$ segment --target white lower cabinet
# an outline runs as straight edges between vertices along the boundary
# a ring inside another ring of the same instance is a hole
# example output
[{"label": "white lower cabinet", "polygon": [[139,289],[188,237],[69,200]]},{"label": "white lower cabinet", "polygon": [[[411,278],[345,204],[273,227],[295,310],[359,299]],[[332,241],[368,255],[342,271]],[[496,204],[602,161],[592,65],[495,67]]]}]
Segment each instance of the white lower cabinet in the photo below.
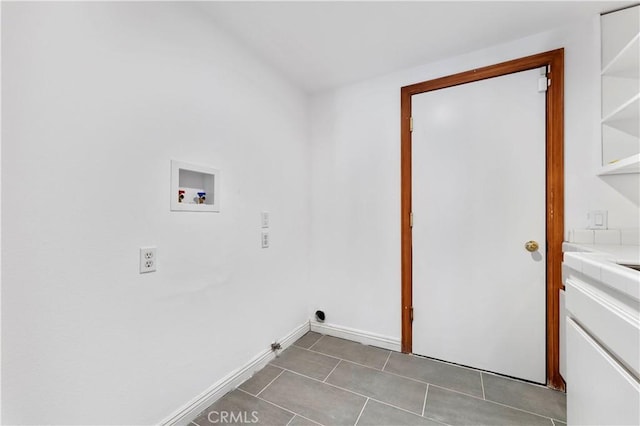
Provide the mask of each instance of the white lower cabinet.
[{"label": "white lower cabinet", "polygon": [[596,253],[565,252],[563,266],[565,328],[564,332],[565,364],[565,375],[567,395],[567,422],[569,426],[596,425],[640,425],[640,272],[617,264]]},{"label": "white lower cabinet", "polygon": [[636,377],[640,377],[640,324],[637,316],[618,307],[615,299],[597,291],[597,289],[587,283],[577,279],[570,279],[565,280],[566,304],[566,311],[592,336],[605,348]]},{"label": "white lower cabinet", "polygon": [[567,420],[569,425],[640,425],[640,383],[628,372],[601,346],[583,329],[572,318],[567,318],[566,326],[567,350]]}]

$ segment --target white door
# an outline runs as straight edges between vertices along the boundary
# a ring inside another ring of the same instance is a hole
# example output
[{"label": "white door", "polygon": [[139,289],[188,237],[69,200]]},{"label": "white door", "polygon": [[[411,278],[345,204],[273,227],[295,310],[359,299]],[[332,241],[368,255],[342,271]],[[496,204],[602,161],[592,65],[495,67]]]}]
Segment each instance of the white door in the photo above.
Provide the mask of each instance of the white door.
[{"label": "white door", "polygon": [[[535,69],[412,96],[413,131],[412,136],[413,284],[413,353],[541,383],[546,383],[545,296],[546,292],[545,209],[545,93],[537,91],[541,70]],[[525,249],[525,243],[531,240],[538,242],[540,248],[532,253]]]}]

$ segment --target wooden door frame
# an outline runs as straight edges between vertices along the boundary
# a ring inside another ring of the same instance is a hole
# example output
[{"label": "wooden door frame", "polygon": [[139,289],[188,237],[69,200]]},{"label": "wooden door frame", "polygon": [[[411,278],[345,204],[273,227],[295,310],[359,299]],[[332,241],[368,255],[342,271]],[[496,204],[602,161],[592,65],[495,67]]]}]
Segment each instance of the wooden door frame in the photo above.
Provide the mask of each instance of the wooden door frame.
[{"label": "wooden door frame", "polygon": [[546,240],[547,246],[546,303],[546,359],[547,385],[552,388],[564,390],[565,384],[559,372],[559,290],[563,288],[561,274],[562,252],[562,244],[564,236],[564,161],[563,156],[564,134],[564,48],[550,51],[456,74],[410,85],[401,88],[401,218],[402,310],[402,335],[401,346],[402,352],[412,353],[412,320],[413,314],[412,291],[412,189],[411,126],[412,96],[431,91],[542,67],[549,66],[548,78],[552,81],[546,93]]}]

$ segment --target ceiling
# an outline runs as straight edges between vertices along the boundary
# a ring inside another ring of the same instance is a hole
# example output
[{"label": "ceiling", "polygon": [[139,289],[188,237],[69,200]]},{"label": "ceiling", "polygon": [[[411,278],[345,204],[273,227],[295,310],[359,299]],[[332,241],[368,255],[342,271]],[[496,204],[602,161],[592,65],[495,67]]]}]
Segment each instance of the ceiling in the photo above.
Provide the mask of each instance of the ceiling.
[{"label": "ceiling", "polygon": [[258,1],[254,2],[204,2],[196,4],[220,27],[228,32],[265,61],[285,75],[296,85],[309,92],[315,92],[502,43],[576,22],[592,19],[602,12],[614,10],[635,3],[628,1],[607,1],[489,2],[377,1],[333,2],[290,1],[280,2]]}]

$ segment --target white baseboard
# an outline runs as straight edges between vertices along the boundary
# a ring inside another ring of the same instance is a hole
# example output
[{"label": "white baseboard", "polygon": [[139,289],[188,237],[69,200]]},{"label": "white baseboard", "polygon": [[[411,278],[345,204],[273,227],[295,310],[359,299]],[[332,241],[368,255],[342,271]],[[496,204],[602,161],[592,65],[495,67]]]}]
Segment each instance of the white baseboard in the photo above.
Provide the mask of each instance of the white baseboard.
[{"label": "white baseboard", "polygon": [[[260,370],[276,357],[271,350],[267,349],[259,354],[246,364],[231,373],[211,386],[201,394],[185,405],[161,422],[162,425],[171,426],[183,426],[187,425],[200,413],[220,398],[230,391],[234,389],[252,376],[254,372]],[[294,342],[310,330],[309,322],[306,322],[296,328],[280,341],[283,350],[288,347]]]},{"label": "white baseboard", "polygon": [[321,323],[314,321],[310,321],[310,330],[312,331],[331,336],[342,338],[354,341],[364,344],[378,347],[399,352],[401,351],[401,344],[400,339],[380,335],[364,331],[336,325],[335,324]]}]

